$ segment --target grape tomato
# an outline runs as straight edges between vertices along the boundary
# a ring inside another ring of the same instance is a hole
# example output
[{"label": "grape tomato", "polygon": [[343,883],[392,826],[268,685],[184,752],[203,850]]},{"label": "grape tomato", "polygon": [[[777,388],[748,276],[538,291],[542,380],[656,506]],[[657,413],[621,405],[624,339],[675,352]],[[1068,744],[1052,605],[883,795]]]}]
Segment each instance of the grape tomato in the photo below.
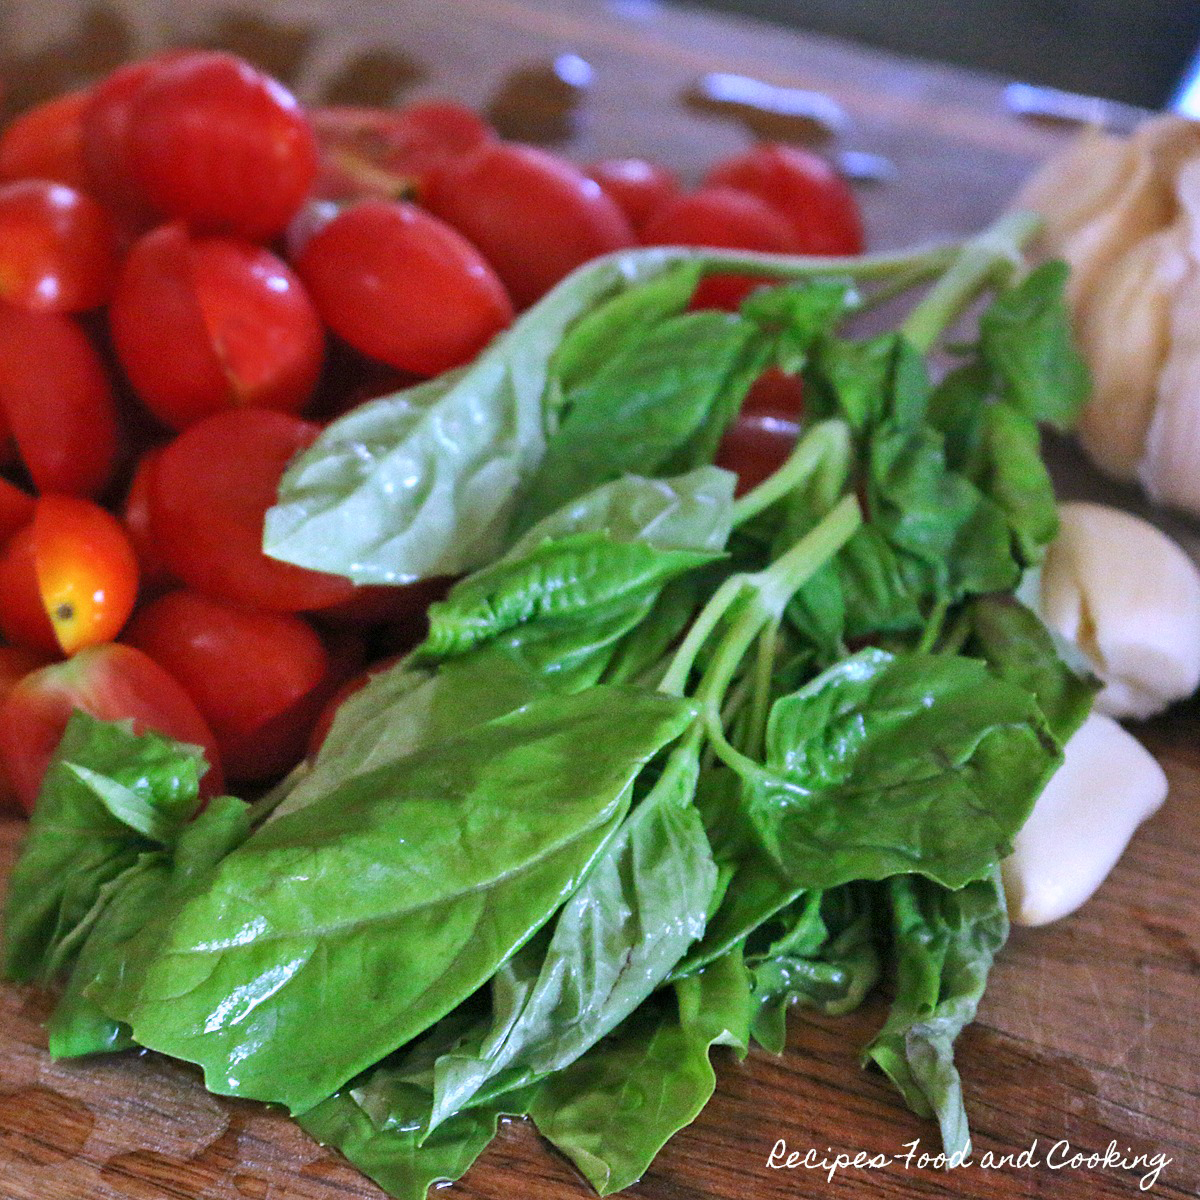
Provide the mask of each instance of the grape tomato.
[{"label": "grape tomato", "polygon": [[0,299],[29,310],[51,312],[77,312],[97,307],[107,300],[115,278],[117,266],[117,231],[111,219],[98,202],[70,186],[41,180],[27,180],[0,185]]},{"label": "grape tomato", "polygon": [[152,471],[150,486],[150,525],[154,543],[167,569],[190,587],[220,600],[275,611],[301,611],[324,608],[350,598],[356,589],[348,580],[268,558],[262,550],[264,512],[275,502],[278,483],[288,462],[315,439],[320,426],[270,409],[229,409],[206,418],[180,434],[163,449]]},{"label": "grape tomato", "polygon": [[83,153],[83,113],[90,100],[90,92],[83,90],[64,94],[34,107],[16,117],[0,134],[0,181],[39,180],[55,182],[84,191],[89,191],[90,181]]},{"label": "grape tomato", "polygon": [[635,230],[640,230],[653,213],[682,191],[678,177],[667,168],[644,159],[631,157],[600,160],[586,167],[585,171],[622,210]]}]

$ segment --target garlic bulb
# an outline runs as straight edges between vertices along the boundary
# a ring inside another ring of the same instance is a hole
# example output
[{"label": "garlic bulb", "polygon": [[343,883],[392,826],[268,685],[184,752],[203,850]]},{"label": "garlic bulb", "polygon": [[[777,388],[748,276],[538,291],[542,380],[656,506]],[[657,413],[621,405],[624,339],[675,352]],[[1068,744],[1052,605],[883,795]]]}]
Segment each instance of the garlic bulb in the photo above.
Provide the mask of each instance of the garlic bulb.
[{"label": "garlic bulb", "polygon": [[1028,820],[1015,839],[1013,852],[1000,867],[1011,919],[1019,925],[1041,925],[1069,914],[1091,896],[1116,863],[1139,824],[1159,808],[1167,795],[1167,780],[1160,766],[1141,744],[1112,719],[1095,711],[1066,743],[1063,762],[1038,799]]},{"label": "garlic bulb", "polygon": [[1140,481],[1153,498],[1200,514],[1200,277],[1200,123],[1166,115],[1146,122],[1131,138],[1121,139],[1092,131],[1047,165],[1027,184],[1015,203],[1039,211],[1046,223],[1036,251],[1045,257],[1063,257],[1073,269],[1068,289],[1078,341],[1092,371],[1094,391],[1079,425],[1083,447],[1102,469],[1117,478]]},{"label": "garlic bulb", "polygon": [[1046,624],[1079,648],[1104,686],[1095,703],[1098,710],[1113,716],[1144,718],[1193,693],[1200,684],[1200,571],[1173,540],[1149,523],[1120,510],[1092,503],[1066,503],[1059,507],[1060,532],[1047,551],[1040,580],[1039,608]]}]

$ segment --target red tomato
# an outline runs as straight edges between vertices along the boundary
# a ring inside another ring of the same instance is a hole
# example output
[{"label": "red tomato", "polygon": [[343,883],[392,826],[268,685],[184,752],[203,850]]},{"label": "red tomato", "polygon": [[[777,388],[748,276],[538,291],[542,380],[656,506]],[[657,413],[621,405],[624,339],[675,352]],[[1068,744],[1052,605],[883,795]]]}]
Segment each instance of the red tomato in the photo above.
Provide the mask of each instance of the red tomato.
[{"label": "red tomato", "polygon": [[182,684],[213,731],[228,778],[244,781],[266,780],[282,774],[301,759],[316,713],[311,697],[324,684],[330,670],[329,656],[319,637],[303,619],[290,614],[255,611],[216,601],[191,591],[173,591],[144,606],[131,623],[124,640],[144,652]]},{"label": "red tomato", "polygon": [[791,415],[785,413],[743,412],[726,433],[719,446],[715,461],[717,465],[733,472],[738,476],[736,494],[741,495],[757,486],[775,472],[791,454],[799,435],[799,426]]},{"label": "red tomato", "polygon": [[75,312],[94,308],[107,301],[117,269],[117,232],[103,208],[86,194],[65,185],[36,179],[0,185],[0,298],[20,308],[49,312]]},{"label": "red tomato", "polygon": [[87,191],[88,177],[83,155],[82,113],[90,98],[89,91],[76,91],[55,98],[26,111],[11,122],[0,136],[0,181],[35,179],[50,181]]},{"label": "red tomato", "polygon": [[676,175],[663,166],[638,158],[617,158],[598,161],[585,168],[587,176],[596,181],[607,195],[620,207],[635,230],[640,230],[654,212],[681,192],[681,186]]},{"label": "red tomato", "polygon": [[344,680],[328,698],[311,730],[307,750],[308,757],[313,758],[319,753],[342,703],[363,688],[372,678],[396,665],[405,655],[395,654],[379,660],[351,678]]},{"label": "red tomato", "polygon": [[11,538],[0,558],[0,594],[5,598],[0,610],[0,629],[10,641],[52,654],[72,655],[86,646],[114,639],[133,610],[137,596],[138,572],[135,554],[119,520],[93,502],[73,496],[46,495],[37,500],[32,522]]},{"label": "red tomato", "polygon": [[316,437],[320,427],[295,417],[263,409],[236,409],[217,413],[192,426],[164,448],[152,472],[150,488],[151,531],[166,568],[191,588],[232,603],[278,611],[320,609],[347,599],[355,593],[350,581],[269,558],[261,552],[264,513],[275,501],[278,484],[287,463]]},{"label": "red tomato", "polygon": [[518,308],[527,307],[579,265],[597,256],[632,245],[633,233],[623,213],[596,183],[562,158],[530,146],[491,141],[435,173],[425,205],[475,244],[494,268]]},{"label": "red tomato", "polygon": [[0,771],[8,779],[25,811],[31,812],[48,766],[72,712],[78,707],[100,720],[132,720],[136,733],[152,730],[169,737],[203,747],[209,767],[201,781],[202,796],[220,795],[225,786],[213,734],[182,687],[146,655],[130,646],[108,643],[87,648],[71,659],[39,669],[19,680],[0,707]]},{"label": "red tomato", "polygon": [[757,196],[784,217],[792,227],[797,252],[818,255],[854,255],[863,252],[864,240],[861,216],[853,193],[843,178],[820,156],[793,146],[761,144],[748,151],[715,164],[704,179],[704,187],[717,186],[731,187]]},{"label": "red tomato", "polygon": [[117,454],[117,407],[102,361],[83,329],[70,316],[53,313],[33,313],[0,304],[0,405],[27,470],[39,491],[95,496],[101,492],[110,478]]},{"label": "red tomato", "polygon": [[275,80],[235,56],[221,52],[193,52],[157,66],[139,86],[129,105],[125,147],[129,172],[155,210],[207,230],[233,233],[263,241],[283,231],[309,192],[317,169],[316,144],[310,124],[294,96]]},{"label": "red tomato", "polygon": [[[675,245],[715,247],[728,249],[785,253],[793,249],[793,240],[787,222],[756,196],[722,187],[710,187],[668,201],[651,216],[641,232],[641,241],[648,245]],[[735,310],[748,293],[765,281],[759,277],[740,275],[725,275],[704,279],[693,296],[692,306]]]},{"label": "red tomato", "polygon": [[266,250],[243,241],[220,237],[193,238],[181,223],[171,223],[146,234],[132,249],[120,274],[110,311],[111,330],[119,359],[140,397],[160,420],[179,430],[218,410],[234,406],[263,407],[295,412],[306,404],[316,384],[324,352],[324,331],[306,290],[286,264]]},{"label": "red tomato", "polygon": [[[37,652],[24,647],[0,646],[0,708],[17,683],[28,674],[46,665],[49,660]],[[16,793],[0,765],[0,815],[10,812],[22,812]]]},{"label": "red tomato", "polygon": [[512,306],[504,287],[478,251],[448,224],[408,203],[368,200],[342,212],[308,241],[296,265],[325,321],[354,348],[393,367],[420,375],[432,376],[471,360],[513,318]]},{"label": "red tomato", "polygon": [[320,151],[320,172],[313,192],[322,199],[353,200],[368,198],[395,199],[424,195],[430,173],[496,137],[488,123],[466,106],[453,101],[430,100],[413,104],[399,110],[334,106],[312,109],[309,114]]},{"label": "red tomato", "polygon": [[150,496],[152,471],[163,447],[152,447],[141,456],[134,471],[121,512],[124,527],[137,559],[142,591],[159,589],[171,582],[171,577],[160,556],[154,542],[150,524]]},{"label": "red tomato", "polygon": [[788,374],[772,366],[762,373],[752,385],[742,405],[741,413],[756,413],[769,416],[785,417],[798,422],[803,415],[803,381],[799,375]]},{"label": "red tomato", "polygon": [[36,503],[34,497],[6,479],[0,476],[0,547],[32,520]]},{"label": "red tomato", "polygon": [[151,221],[150,205],[134,181],[130,160],[130,132],[133,120],[133,105],[146,83],[166,66],[192,52],[170,50],[115,69],[91,89],[81,110],[81,147],[87,182],[84,188],[133,225],[145,225]]}]

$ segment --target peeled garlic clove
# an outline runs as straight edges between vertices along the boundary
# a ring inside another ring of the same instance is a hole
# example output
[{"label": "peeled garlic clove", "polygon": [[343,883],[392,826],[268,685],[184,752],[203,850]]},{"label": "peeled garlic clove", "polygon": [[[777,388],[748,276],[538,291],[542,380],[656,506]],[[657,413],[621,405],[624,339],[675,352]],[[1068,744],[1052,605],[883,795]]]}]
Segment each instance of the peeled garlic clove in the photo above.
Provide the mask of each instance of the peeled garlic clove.
[{"label": "peeled garlic clove", "polygon": [[1040,795],[1029,818],[1016,837],[1012,854],[1002,862],[1001,871],[1011,919],[1019,925],[1042,925],[1066,915],[1085,903],[1112,869],[1139,824],[1159,808],[1167,795],[1167,778],[1159,765],[1140,743],[1110,717],[1093,712],[1064,747],[1064,762]]},{"label": "peeled garlic clove", "polygon": [[1113,716],[1148,717],[1195,691],[1200,682],[1200,573],[1185,552],[1168,536],[1144,520],[1112,507],[1088,503],[1067,503],[1059,506],[1060,532],[1046,553],[1041,576],[1039,606],[1045,623],[1079,648],[1105,686],[1095,702],[1098,709]]},{"label": "peeled garlic clove", "polygon": [[1160,370],[1168,356],[1172,298],[1189,269],[1189,261],[1181,245],[1182,233],[1173,226],[1143,239],[1101,272],[1076,319],[1077,342],[1092,371],[1092,393],[1079,421],[1078,433],[1087,453],[1102,470],[1116,478],[1133,481],[1143,457],[1157,399]]}]

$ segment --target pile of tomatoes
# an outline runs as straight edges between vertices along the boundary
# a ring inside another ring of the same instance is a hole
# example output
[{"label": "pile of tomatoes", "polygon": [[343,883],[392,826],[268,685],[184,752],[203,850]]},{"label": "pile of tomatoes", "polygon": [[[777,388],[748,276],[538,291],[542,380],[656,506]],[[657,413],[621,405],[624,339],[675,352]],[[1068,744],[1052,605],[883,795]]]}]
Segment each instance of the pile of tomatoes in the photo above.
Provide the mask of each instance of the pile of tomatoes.
[{"label": "pile of tomatoes", "polygon": [[[69,712],[77,706],[203,745],[210,764],[204,790],[273,780],[301,759],[328,722],[328,706],[375,657],[412,645],[438,583],[377,590],[266,558],[261,551],[262,520],[286,463],[317,436],[322,423],[371,397],[462,364],[572,269],[592,257],[641,242],[837,255],[862,251],[860,215],[847,185],[820,157],[767,144],[715,165],[698,189],[687,193],[667,169],[639,159],[610,160],[582,169],[539,148],[502,141],[478,115],[454,102],[425,102],[394,111],[303,107],[277,82],[229,53],[182,50],[154,56],[21,115],[0,134],[0,645],[0,800],[30,808]],[[748,483],[787,450],[799,406],[798,382],[775,374],[761,380],[723,455]],[[693,304],[733,308],[758,281],[725,277],[704,282]]]}]

